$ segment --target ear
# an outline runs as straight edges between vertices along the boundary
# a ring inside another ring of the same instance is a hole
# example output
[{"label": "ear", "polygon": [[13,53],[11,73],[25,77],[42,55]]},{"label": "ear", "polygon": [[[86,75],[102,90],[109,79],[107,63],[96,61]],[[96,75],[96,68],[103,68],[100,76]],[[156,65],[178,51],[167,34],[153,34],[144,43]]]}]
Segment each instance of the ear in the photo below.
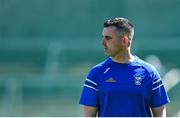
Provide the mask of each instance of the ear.
[{"label": "ear", "polygon": [[123,37],[123,42],[124,44],[129,46],[129,38],[126,36]]}]

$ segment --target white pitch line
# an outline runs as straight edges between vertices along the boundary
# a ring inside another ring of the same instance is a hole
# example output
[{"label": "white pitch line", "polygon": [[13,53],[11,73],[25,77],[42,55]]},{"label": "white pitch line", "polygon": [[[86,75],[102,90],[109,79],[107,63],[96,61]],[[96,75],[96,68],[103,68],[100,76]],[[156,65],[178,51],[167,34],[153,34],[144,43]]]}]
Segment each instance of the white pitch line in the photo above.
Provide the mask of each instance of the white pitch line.
[{"label": "white pitch line", "polygon": [[171,70],[165,74],[164,79],[163,77],[163,82],[167,91],[169,91],[174,87],[180,82],[180,70],[178,69],[173,69]]},{"label": "white pitch line", "polygon": [[[169,91],[173,88],[178,84],[180,83],[180,70],[178,69],[173,69],[171,70],[165,74],[164,78],[163,79],[164,85],[167,91]],[[180,117],[180,109],[175,115],[174,113],[174,117]]]}]

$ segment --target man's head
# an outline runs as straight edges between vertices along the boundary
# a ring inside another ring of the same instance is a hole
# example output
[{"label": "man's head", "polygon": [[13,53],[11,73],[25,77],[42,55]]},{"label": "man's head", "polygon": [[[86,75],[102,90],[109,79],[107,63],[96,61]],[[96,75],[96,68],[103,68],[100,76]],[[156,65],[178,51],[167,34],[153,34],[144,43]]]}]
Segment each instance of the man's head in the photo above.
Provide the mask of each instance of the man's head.
[{"label": "man's head", "polygon": [[134,32],[134,28],[132,24],[130,23],[128,19],[122,18],[112,18],[114,19],[110,19],[104,22],[104,28],[102,34],[102,44],[104,48],[107,55],[110,56],[117,56],[115,55],[123,53],[129,48],[130,48],[131,43],[133,38]]},{"label": "man's head", "polygon": [[115,17],[117,18],[112,18],[104,22],[104,28],[110,27],[113,26],[115,27],[117,32],[120,37],[122,37],[126,35],[127,37],[128,35],[128,39],[131,40],[133,39],[134,33],[134,28],[131,22],[127,19],[119,17]]}]

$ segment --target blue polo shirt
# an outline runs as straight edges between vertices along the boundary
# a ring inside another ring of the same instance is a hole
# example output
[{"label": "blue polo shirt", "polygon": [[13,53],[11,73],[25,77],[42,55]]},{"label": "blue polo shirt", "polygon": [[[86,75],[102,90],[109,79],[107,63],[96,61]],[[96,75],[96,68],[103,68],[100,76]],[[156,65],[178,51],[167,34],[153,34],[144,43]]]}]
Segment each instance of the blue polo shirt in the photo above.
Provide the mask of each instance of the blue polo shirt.
[{"label": "blue polo shirt", "polygon": [[134,61],[126,64],[122,64],[115,62],[109,57],[109,58],[92,68],[87,77],[85,81],[82,93],[80,100],[80,104],[96,107],[98,108],[98,116],[101,117],[149,117],[151,116],[150,112],[150,108],[157,107],[161,106],[168,103],[169,99],[168,97],[160,76],[155,68],[151,65],[136,57]]}]

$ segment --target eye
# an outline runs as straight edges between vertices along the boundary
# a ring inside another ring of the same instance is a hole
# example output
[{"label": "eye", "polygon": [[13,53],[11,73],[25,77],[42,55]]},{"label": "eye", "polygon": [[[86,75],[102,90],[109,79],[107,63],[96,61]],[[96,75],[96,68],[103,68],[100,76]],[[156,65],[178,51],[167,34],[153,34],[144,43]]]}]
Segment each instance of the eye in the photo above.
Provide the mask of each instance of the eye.
[{"label": "eye", "polygon": [[110,36],[103,36],[102,34],[102,40],[107,40],[108,41],[112,39],[112,37]]},{"label": "eye", "polygon": [[113,38],[109,36],[105,36],[105,39],[108,40],[112,39]]}]

